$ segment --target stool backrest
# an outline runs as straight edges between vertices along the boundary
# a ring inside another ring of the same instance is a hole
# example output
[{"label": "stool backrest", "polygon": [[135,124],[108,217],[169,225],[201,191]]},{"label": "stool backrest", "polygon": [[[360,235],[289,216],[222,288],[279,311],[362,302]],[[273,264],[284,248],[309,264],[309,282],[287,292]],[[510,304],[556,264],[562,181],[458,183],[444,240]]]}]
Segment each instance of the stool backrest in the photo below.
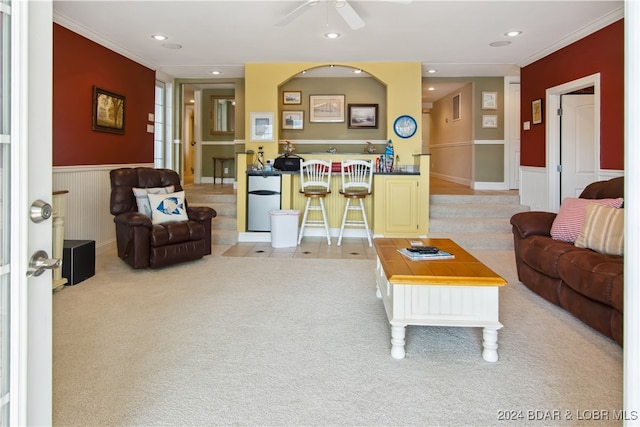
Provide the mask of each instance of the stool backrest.
[{"label": "stool backrest", "polygon": [[311,160],[300,162],[301,186],[302,192],[307,188],[320,188],[330,190],[331,170],[331,163],[327,161],[317,160]]},{"label": "stool backrest", "polygon": [[357,160],[343,160],[341,169],[342,185],[342,191],[357,189],[365,190],[370,193],[372,185],[373,164],[371,161]]}]

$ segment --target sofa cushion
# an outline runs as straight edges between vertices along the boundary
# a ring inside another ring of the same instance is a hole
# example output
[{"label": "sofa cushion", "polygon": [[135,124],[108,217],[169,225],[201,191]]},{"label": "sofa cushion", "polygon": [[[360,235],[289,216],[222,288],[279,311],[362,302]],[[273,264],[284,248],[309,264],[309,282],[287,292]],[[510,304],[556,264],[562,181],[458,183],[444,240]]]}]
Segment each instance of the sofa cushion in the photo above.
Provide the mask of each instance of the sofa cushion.
[{"label": "sofa cushion", "polygon": [[623,255],[624,251],[624,209],[618,209],[606,206],[602,206],[594,204],[589,204],[587,210],[584,226],[575,242],[576,247],[588,248],[601,253],[613,255]]},{"label": "sofa cushion", "polygon": [[160,224],[173,221],[185,221],[189,219],[186,211],[185,202],[184,191],[174,192],[176,193],[162,194],[148,194],[152,215],[152,224]]},{"label": "sofa cushion", "polygon": [[561,279],[570,287],[580,294],[592,299],[613,307],[619,311],[623,312],[623,257],[606,255],[583,249],[565,254],[559,258],[558,271]]},{"label": "sofa cushion", "polygon": [[593,203],[618,208],[622,207],[623,198],[609,199],[593,199],[571,198],[565,198],[562,202],[558,214],[554,220],[552,225],[550,234],[554,239],[567,242],[574,242],[577,238],[583,226],[586,213],[586,209],[587,205]]},{"label": "sofa cushion", "polygon": [[190,221],[176,222],[169,222],[161,224],[157,224],[152,226],[150,238],[150,243],[152,247],[158,247],[191,241],[201,240],[204,238],[205,230],[204,226],[199,222],[188,220]]},{"label": "sofa cushion", "polygon": [[521,241],[519,245],[518,254],[522,261],[535,270],[553,278],[560,278],[558,271],[558,261],[560,257],[568,252],[575,251],[585,251],[585,249],[577,248],[572,243],[558,241],[546,236],[534,235]]},{"label": "sofa cushion", "polygon": [[142,213],[151,218],[151,207],[149,201],[148,194],[166,194],[174,192],[174,186],[173,185],[164,187],[140,188],[131,188],[135,196],[138,209],[138,212]]}]

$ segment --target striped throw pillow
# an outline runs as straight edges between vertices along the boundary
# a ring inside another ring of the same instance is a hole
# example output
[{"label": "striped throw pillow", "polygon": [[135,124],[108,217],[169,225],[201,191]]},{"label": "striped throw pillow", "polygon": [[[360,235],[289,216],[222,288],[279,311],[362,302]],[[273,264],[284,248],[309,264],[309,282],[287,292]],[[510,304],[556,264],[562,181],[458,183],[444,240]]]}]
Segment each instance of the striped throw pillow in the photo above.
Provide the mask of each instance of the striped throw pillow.
[{"label": "striped throw pillow", "polygon": [[588,248],[601,253],[612,255],[623,255],[624,249],[624,209],[619,209],[611,207],[594,204],[587,205],[587,211],[583,228],[575,242],[575,246],[584,248]]},{"label": "striped throw pillow", "polygon": [[558,214],[554,220],[550,232],[552,238],[557,240],[569,242],[575,242],[583,226],[586,213],[587,204],[596,204],[608,206],[616,208],[620,208],[623,203],[623,198],[609,199],[594,199],[572,198],[565,198],[562,202]]}]

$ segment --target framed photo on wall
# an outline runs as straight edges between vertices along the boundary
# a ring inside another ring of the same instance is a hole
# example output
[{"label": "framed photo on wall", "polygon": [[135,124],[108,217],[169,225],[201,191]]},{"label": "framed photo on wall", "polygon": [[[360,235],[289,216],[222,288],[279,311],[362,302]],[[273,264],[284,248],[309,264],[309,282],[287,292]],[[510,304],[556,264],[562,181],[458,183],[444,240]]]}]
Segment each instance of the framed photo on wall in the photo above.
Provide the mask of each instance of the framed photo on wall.
[{"label": "framed photo on wall", "polygon": [[541,124],[542,122],[542,99],[537,99],[533,101],[532,102],[532,123],[535,124]]},{"label": "framed photo on wall", "polygon": [[274,113],[270,112],[250,112],[251,128],[251,141],[261,141],[270,142],[274,141],[274,134],[273,130],[274,120]]},{"label": "framed photo on wall", "polygon": [[309,107],[310,113],[310,122],[345,122],[345,95],[310,95],[310,103]]},{"label": "framed photo on wall", "polygon": [[301,130],[304,128],[304,111],[282,111],[282,129],[286,129]]},{"label": "framed photo on wall", "polygon": [[482,109],[489,110],[496,110],[497,108],[497,92],[482,92]]},{"label": "framed photo on wall", "polygon": [[367,128],[372,129],[378,129],[378,104],[348,104],[348,128],[353,129]]},{"label": "framed photo on wall", "polygon": [[452,121],[455,121],[460,120],[461,116],[461,94],[459,93],[455,95],[454,95],[452,99]]},{"label": "framed photo on wall", "polygon": [[124,96],[93,86],[93,99],[92,130],[99,131],[120,134],[124,134],[125,116],[125,98]]},{"label": "framed photo on wall", "polygon": [[498,126],[497,119],[497,115],[482,115],[482,128],[497,128]]},{"label": "framed photo on wall", "polygon": [[283,104],[288,105],[286,104],[293,105],[297,105],[301,104],[301,91],[284,91],[283,94]]}]

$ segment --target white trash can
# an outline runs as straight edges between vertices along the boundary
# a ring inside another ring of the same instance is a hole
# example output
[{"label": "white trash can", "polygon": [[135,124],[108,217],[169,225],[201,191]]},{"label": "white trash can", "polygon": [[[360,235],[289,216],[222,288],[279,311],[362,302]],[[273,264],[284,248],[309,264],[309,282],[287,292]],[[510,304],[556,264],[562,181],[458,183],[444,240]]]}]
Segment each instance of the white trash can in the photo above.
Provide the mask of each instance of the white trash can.
[{"label": "white trash can", "polygon": [[297,246],[299,210],[271,210],[269,211],[271,226],[271,246],[274,248],[280,248],[295,247]]}]

